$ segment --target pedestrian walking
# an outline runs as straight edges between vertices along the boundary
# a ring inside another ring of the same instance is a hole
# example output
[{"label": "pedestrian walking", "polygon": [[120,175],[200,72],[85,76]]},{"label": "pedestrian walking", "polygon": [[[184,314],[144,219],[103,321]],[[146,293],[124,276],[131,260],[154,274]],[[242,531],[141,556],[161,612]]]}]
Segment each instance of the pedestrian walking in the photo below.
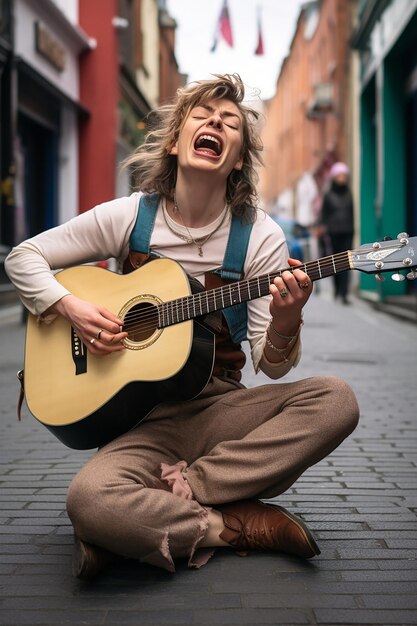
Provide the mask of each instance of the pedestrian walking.
[{"label": "pedestrian walking", "polygon": [[[330,243],[331,253],[336,255],[347,250],[351,249],[352,245],[354,230],[354,211],[353,200],[349,184],[349,168],[344,162],[335,162],[331,168],[330,173],[330,187],[324,195],[321,210],[320,223],[324,228],[323,236],[328,236]],[[349,304],[348,296],[349,290],[349,272],[345,271],[334,275],[334,298],[340,298],[344,304]]]},{"label": "pedestrian walking", "polygon": [[[185,273],[209,289],[233,285],[231,280],[248,279],[289,267],[268,286],[265,297],[235,300],[223,310],[222,324],[217,327],[214,365],[207,384],[194,399],[157,402],[144,422],[101,447],[71,482],[67,500],[68,513],[75,530],[73,570],[77,577],[91,579],[116,557],[130,557],[174,572],[176,559],[185,558],[191,568],[204,564],[217,547],[229,547],[242,554],[258,549],[289,553],[305,559],[316,556],[321,551],[306,524],[284,508],[259,501],[285,492],[306,469],[332,452],[356,427],[359,407],[349,385],[337,377],[319,377],[246,389],[240,381],[245,358],[240,342],[249,340],[253,365],[273,379],[280,379],[299,362],[301,351],[302,311],[312,292],[312,282],[296,260],[290,260],[283,232],[257,205],[255,164],[259,161],[261,148],[256,125],[257,113],[244,105],[244,86],[238,75],[226,75],[193,84],[179,91],[175,102],[156,111],[158,123],[128,162],[135,170],[139,189],[130,196],[109,201],[52,230],[40,234],[16,247],[8,257],[6,268],[23,301],[41,325],[54,324],[56,316],[64,316],[89,352],[89,358],[121,366],[127,350],[145,351],[167,332],[158,327],[150,342],[139,333],[131,338],[124,320],[106,308],[76,295],[55,280],[54,269],[115,257],[125,273],[160,266],[161,257],[176,260]],[[136,397],[129,410],[134,414],[140,409],[141,397]],[[165,278],[155,273],[155,283]]]}]

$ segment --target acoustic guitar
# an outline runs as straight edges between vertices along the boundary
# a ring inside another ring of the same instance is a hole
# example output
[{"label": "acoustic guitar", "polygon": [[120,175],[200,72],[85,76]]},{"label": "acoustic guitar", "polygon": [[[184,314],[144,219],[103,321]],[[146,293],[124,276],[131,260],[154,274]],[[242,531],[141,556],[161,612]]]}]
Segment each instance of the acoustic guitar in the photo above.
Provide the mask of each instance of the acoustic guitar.
[{"label": "acoustic guitar", "polygon": [[[99,447],[139,424],[161,402],[193,399],[204,389],[211,377],[214,360],[214,335],[201,321],[206,315],[240,303],[268,295],[271,282],[288,268],[206,291],[193,292],[189,279],[179,264],[171,259],[156,259],[128,275],[120,275],[95,266],[82,266],[66,269],[56,274],[56,279],[72,293],[81,298],[106,307],[124,321],[123,330],[129,334],[124,341],[126,350],[103,357],[91,355],[65,318],[59,317],[50,325],[38,324],[35,316],[29,314],[26,337],[24,381],[26,403],[32,415],[69,447],[83,449]],[[390,271],[406,270],[408,278],[416,278],[416,237],[410,238],[404,233],[394,240],[365,244],[356,249],[305,263],[299,267],[314,281],[348,270],[354,269],[374,274]]]}]

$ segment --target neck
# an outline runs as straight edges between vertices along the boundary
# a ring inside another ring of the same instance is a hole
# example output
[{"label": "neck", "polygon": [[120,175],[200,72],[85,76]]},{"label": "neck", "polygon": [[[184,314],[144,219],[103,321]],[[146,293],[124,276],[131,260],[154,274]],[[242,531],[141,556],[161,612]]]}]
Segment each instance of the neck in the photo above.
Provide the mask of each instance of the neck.
[{"label": "neck", "polygon": [[[175,193],[177,205],[180,212],[183,223],[189,227],[194,228],[204,227],[214,221],[222,212],[226,202],[225,198],[226,192],[226,185],[219,186],[213,185],[213,181],[212,177],[204,177],[201,174],[193,179],[185,178],[178,172],[178,176]],[[173,202],[170,206],[171,210],[170,213],[174,220],[181,223],[181,219],[173,212]]]}]

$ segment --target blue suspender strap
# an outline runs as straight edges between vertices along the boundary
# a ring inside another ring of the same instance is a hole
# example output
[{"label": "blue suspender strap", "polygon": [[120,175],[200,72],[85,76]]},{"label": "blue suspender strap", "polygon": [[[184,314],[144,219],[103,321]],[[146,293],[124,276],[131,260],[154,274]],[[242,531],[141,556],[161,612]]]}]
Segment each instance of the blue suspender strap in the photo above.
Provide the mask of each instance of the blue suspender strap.
[{"label": "blue suspender strap", "polygon": [[134,251],[143,253],[149,255],[150,251],[150,242],[160,198],[158,194],[154,193],[153,194],[141,195],[136,222],[130,236],[130,249]]},{"label": "blue suspender strap", "polygon": [[248,246],[253,224],[249,223],[244,224],[239,217],[233,215],[232,218],[230,231],[222,268],[219,272],[222,278],[236,280],[240,280],[243,276],[244,265]]},{"label": "blue suspender strap", "polygon": [[[236,280],[242,279],[244,275],[244,265],[248,246],[253,224],[244,224],[237,216],[233,216],[232,219],[228,242],[223,262],[223,267],[218,272],[223,279]],[[222,310],[229,328],[229,331],[233,340],[238,343],[246,339],[247,327],[247,307],[246,302]]]}]

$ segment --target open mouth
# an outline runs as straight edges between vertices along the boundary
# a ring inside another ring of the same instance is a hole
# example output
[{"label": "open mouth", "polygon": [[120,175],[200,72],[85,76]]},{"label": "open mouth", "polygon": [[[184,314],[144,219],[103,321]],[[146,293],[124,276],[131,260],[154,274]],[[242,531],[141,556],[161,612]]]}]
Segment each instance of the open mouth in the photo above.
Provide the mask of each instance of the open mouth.
[{"label": "open mouth", "polygon": [[194,147],[196,152],[210,156],[220,156],[222,152],[223,147],[221,141],[216,137],[212,135],[208,134],[204,134],[199,136],[195,142]]}]

